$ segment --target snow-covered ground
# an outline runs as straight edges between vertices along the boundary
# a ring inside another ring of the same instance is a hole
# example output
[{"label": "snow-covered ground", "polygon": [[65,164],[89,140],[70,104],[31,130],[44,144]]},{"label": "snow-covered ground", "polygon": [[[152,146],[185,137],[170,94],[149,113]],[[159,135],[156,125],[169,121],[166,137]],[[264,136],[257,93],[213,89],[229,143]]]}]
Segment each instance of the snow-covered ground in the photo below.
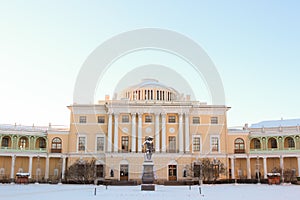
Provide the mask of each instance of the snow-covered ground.
[{"label": "snow-covered ground", "polygon": [[[57,185],[37,184],[22,185],[0,184],[0,199],[6,200],[58,200],[62,199],[81,200],[97,200],[95,199],[104,200],[156,200],[160,199],[165,200],[176,200],[174,199],[182,200],[197,199],[218,200],[222,199],[239,200],[268,200],[299,199],[300,193],[300,186],[292,185],[213,185],[205,185],[201,186],[201,196],[199,190],[199,186],[192,186],[190,191],[189,186],[166,186],[156,185],[156,191],[141,191],[139,186],[108,186],[106,190],[106,186],[82,185]],[[96,196],[93,194],[96,187]]]}]

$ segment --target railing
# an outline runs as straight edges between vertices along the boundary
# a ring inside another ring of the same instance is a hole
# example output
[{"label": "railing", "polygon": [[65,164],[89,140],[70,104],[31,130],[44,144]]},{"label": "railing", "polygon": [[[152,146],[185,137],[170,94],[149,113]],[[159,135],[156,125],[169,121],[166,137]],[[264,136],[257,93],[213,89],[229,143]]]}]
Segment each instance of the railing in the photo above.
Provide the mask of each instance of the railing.
[{"label": "railing", "polygon": [[47,152],[47,149],[45,148],[33,148],[35,149],[24,148],[20,149],[22,148],[17,148],[17,149],[9,147],[0,147],[0,152]]},{"label": "railing", "polygon": [[279,152],[285,153],[300,152],[300,149],[292,148],[285,148],[281,149],[277,148],[269,148],[267,149],[250,149],[250,153],[273,153],[271,152],[277,153],[281,153]]},{"label": "railing", "polygon": [[245,153],[245,149],[235,149],[234,152],[236,154],[244,154]]},{"label": "railing", "polygon": [[51,153],[61,153],[62,151],[62,149],[51,149]]}]

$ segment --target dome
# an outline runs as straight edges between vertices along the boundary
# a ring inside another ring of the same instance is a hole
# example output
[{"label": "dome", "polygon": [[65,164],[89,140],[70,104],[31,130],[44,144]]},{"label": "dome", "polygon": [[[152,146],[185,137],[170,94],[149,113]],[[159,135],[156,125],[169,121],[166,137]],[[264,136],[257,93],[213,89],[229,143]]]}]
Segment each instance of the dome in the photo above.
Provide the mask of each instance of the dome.
[{"label": "dome", "polygon": [[143,100],[164,101],[170,101],[177,100],[179,96],[179,94],[176,90],[161,83],[158,80],[154,79],[142,79],[142,80],[139,84],[135,85],[129,87],[122,91],[121,98],[125,98],[131,100]]}]

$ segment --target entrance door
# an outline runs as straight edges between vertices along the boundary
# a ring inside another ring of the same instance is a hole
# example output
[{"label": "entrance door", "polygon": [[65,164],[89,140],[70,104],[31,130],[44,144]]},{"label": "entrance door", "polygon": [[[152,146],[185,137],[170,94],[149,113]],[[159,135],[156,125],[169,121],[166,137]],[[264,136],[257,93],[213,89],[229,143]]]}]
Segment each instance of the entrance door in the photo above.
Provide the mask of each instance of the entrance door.
[{"label": "entrance door", "polygon": [[120,181],[128,181],[128,165],[121,164],[120,167]]},{"label": "entrance door", "polygon": [[96,165],[96,177],[99,178],[103,178],[104,176],[104,169],[103,165]]},{"label": "entrance door", "polygon": [[175,165],[169,165],[168,170],[170,171],[168,173],[169,177],[169,181],[177,181],[177,166]]}]

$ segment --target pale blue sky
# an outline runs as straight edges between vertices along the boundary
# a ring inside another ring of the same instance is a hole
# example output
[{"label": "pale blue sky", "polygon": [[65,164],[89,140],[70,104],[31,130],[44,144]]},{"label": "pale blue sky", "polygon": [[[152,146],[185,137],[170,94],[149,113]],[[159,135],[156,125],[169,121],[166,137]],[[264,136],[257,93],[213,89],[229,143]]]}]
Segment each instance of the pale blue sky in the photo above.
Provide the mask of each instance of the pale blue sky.
[{"label": "pale blue sky", "polygon": [[227,105],[233,108],[228,112],[228,125],[232,126],[255,123],[264,120],[286,118],[299,118],[300,98],[299,91],[300,53],[300,3],[293,1],[260,0],[256,1],[144,1],[82,1],[19,1],[1,0],[0,5],[0,89],[1,93],[0,108],[0,123],[7,123],[47,125],[49,123],[69,125],[69,112],[66,106],[72,104],[73,90],[76,78],[82,64],[90,53],[103,42],[113,36],[123,32],[135,29],[149,27],[161,28],[173,30],[189,37],[203,47],[215,64],[221,76],[225,90]]}]

